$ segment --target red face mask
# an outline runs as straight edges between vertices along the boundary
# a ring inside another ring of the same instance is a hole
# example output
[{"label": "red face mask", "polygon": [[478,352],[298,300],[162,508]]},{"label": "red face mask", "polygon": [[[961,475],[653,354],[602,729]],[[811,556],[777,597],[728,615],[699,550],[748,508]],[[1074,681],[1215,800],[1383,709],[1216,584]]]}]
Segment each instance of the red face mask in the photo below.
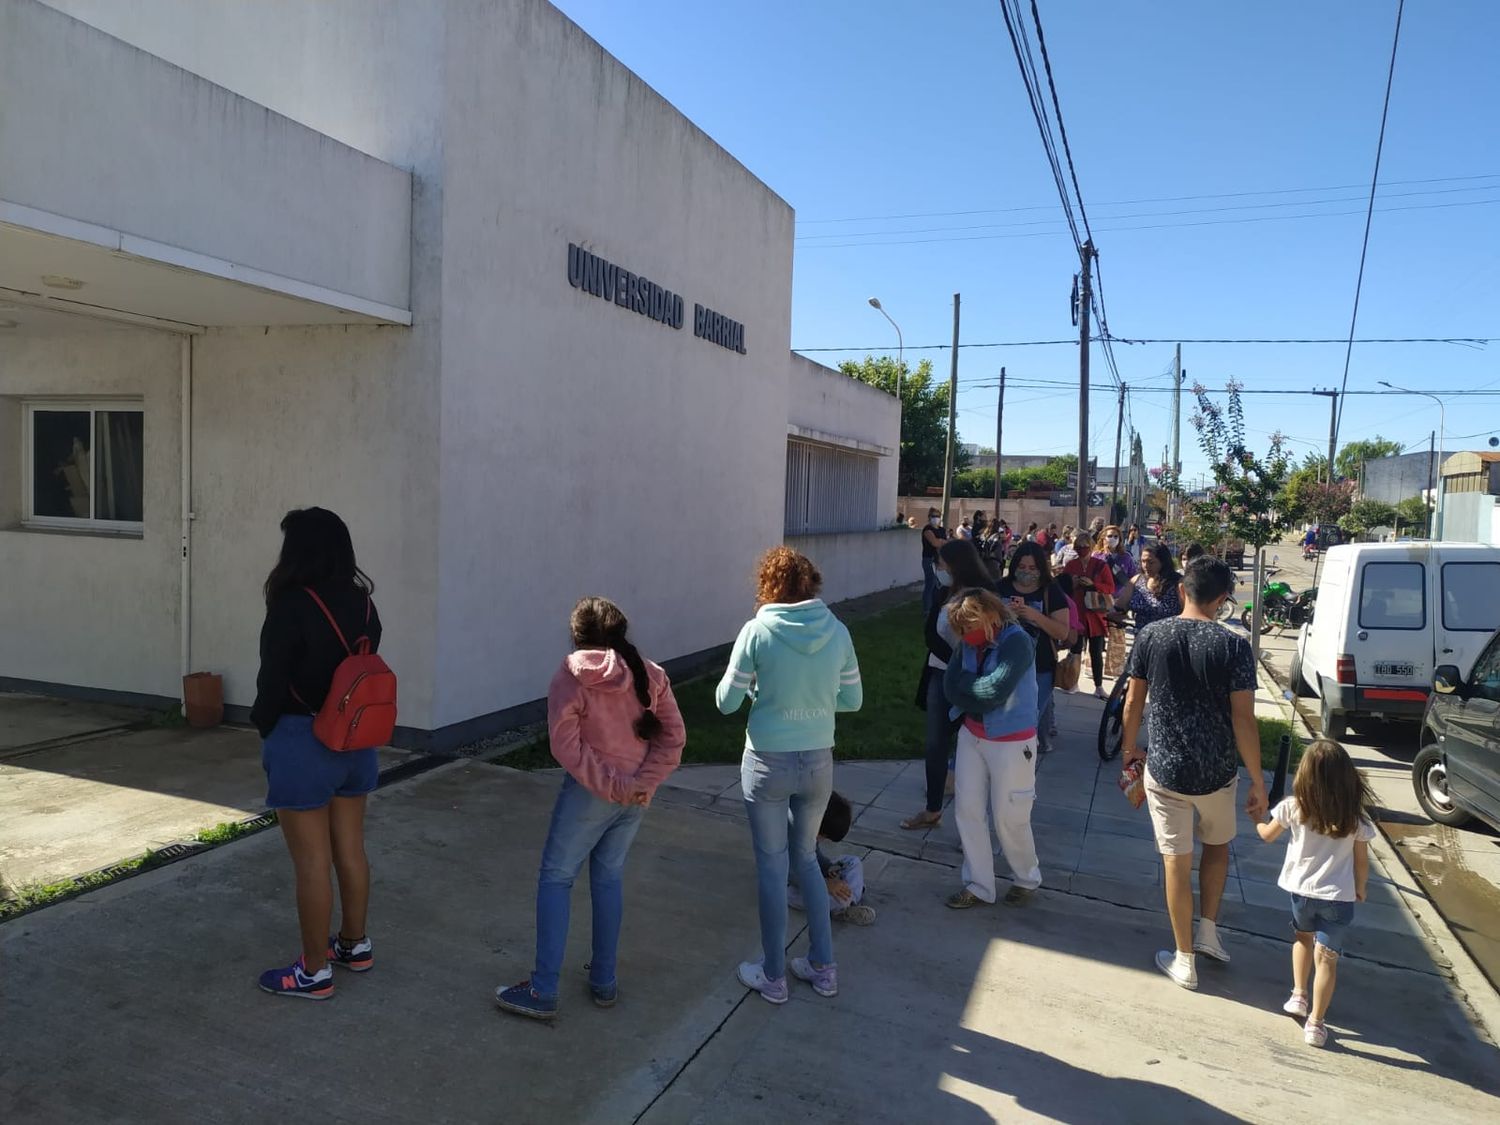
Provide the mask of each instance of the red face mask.
[{"label": "red face mask", "polygon": [[965,633],[961,638],[964,643],[976,648],[981,647],[990,641],[986,630],[982,629],[978,629]]}]

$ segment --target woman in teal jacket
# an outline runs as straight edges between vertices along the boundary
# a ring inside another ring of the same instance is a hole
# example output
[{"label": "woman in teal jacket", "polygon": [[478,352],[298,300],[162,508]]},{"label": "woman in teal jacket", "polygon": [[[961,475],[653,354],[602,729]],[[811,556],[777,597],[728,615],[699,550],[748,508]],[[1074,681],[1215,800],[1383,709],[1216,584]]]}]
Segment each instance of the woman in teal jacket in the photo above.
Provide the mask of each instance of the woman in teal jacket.
[{"label": "woman in teal jacket", "polygon": [[715,696],[721,713],[733,714],[748,697],[751,702],[742,767],[742,786],[757,864],[759,910],[764,960],[739,965],[739,980],[774,1005],[788,1000],[785,959],[788,873],[795,875],[805,903],[810,941],[809,957],[792,959],[791,971],[825,997],[838,994],[826,885],[816,859],[816,837],[832,788],[835,712],[859,710],[863,700],[860,673],[849,632],[818,597],[822,576],[808,558],[784,546],[763,555],[757,575],[757,613],[741,630]]}]

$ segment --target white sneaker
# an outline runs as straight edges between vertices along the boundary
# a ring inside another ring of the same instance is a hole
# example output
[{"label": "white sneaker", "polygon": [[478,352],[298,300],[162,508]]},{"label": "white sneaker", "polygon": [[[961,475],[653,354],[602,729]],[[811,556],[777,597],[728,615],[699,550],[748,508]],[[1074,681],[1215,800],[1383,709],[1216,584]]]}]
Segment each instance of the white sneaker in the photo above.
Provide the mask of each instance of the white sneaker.
[{"label": "white sneaker", "polygon": [[1157,967],[1178,985],[1189,990],[1196,990],[1198,986],[1197,974],[1191,955],[1180,954],[1174,950],[1164,950],[1157,952],[1155,960]]},{"label": "white sneaker", "polygon": [[1309,1004],[1307,994],[1293,991],[1283,1006],[1283,1011],[1288,1014],[1305,1020],[1309,1014]]},{"label": "white sneaker", "polygon": [[1195,952],[1203,954],[1223,963],[1228,963],[1231,958],[1218,935],[1215,922],[1208,919],[1199,919],[1193,946]]}]

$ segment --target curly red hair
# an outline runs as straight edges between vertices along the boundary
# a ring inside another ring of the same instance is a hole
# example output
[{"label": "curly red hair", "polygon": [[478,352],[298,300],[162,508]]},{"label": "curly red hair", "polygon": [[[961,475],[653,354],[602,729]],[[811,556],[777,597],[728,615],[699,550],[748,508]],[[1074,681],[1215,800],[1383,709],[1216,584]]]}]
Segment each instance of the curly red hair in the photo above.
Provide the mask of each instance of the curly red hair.
[{"label": "curly red hair", "polygon": [[767,551],[759,561],[756,582],[758,604],[776,603],[783,604],[805,601],[817,597],[822,587],[822,575],[809,558],[785,546],[778,546]]}]

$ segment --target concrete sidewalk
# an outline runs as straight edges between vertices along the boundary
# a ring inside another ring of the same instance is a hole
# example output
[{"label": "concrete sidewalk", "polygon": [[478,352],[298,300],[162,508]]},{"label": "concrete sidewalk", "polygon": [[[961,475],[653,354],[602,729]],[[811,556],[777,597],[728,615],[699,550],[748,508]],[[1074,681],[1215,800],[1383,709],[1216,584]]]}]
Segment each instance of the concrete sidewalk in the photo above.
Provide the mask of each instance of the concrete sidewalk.
[{"label": "concrete sidewalk", "polygon": [[[1177,990],[1151,964],[1168,931],[1142,825],[1092,751],[1098,702],[1070,696],[1060,712],[1063,748],[1043,766],[1036,820],[1047,886],[1027,907],[946,911],[941,901],[958,883],[951,825],[922,837],[894,827],[918,802],[920,767],[905,763],[839,764],[835,785],[863,806],[849,847],[866,853],[874,927],[836,929],[842,994],[826,1001],[799,984],[789,1005],[774,1009],[738,986],[732,969],[758,947],[752,852],[729,766],[681,769],[648,815],[629,864],[619,1007],[601,1012],[588,1004],[582,966],[588,955],[587,892],[578,888],[559,1022],[540,1026],[497,1013],[490,991],[529,972],[535,871],[557,779],[475,761],[457,762],[380,791],[370,804],[377,971],[339,978],[339,994],[328,1004],[297,1004],[258,993],[256,972],[290,958],[295,940],[290,868],[277,835],[265,833],[0,926],[0,1121],[234,1122],[272,1119],[377,1122],[867,1122],[1090,1121],[1485,1120],[1500,1113],[1500,1054],[1418,934],[1398,924],[1399,903],[1376,902],[1343,970],[1328,1050],[1307,1049],[1294,1022],[1279,1013],[1289,974],[1284,912],[1256,901],[1280,855],[1237,845],[1234,893],[1224,921],[1234,964],[1202,966],[1200,993]],[[794,913],[792,947],[806,948]]]}]

